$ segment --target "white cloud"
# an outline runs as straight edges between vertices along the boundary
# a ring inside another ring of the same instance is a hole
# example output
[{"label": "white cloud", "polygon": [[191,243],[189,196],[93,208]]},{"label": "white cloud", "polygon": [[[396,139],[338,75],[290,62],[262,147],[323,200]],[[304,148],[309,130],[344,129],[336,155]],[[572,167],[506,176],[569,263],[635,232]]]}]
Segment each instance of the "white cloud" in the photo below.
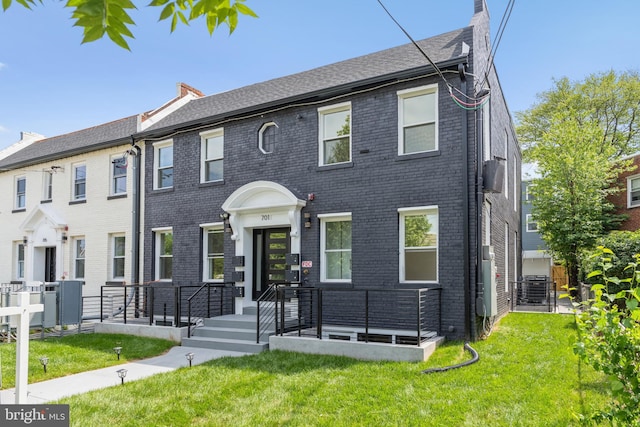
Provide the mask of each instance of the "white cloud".
[{"label": "white cloud", "polygon": [[1,62],[0,63],[0,70],[1,70],[7,66],[7,65]]}]

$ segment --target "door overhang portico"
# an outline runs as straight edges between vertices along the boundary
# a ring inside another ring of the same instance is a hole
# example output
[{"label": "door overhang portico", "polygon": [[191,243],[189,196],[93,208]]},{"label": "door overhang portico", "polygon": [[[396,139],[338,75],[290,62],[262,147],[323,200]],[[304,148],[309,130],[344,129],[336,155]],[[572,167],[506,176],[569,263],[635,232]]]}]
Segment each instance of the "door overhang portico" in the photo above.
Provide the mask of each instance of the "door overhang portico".
[{"label": "door overhang portico", "polygon": [[294,253],[300,253],[300,235],[301,211],[306,205],[306,201],[299,199],[286,187],[271,181],[256,181],[242,186],[232,193],[222,205],[222,209],[229,214],[229,220],[232,230],[231,238],[235,243],[235,255],[245,257],[244,267],[236,267],[236,271],[244,271],[244,282],[239,282],[235,285],[245,287],[245,296],[236,300],[236,312],[242,312],[242,305],[253,305],[251,293],[247,291],[251,286],[254,265],[253,254],[253,230],[259,228],[290,227],[290,250]]}]

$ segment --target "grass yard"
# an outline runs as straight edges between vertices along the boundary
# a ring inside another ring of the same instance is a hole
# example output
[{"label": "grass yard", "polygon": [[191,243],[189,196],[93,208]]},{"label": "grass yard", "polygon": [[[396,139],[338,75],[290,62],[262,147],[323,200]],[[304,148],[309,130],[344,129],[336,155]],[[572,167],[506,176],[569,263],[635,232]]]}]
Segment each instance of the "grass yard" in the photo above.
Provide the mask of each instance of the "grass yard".
[{"label": "grass yard", "polygon": [[462,349],[462,343],[451,343],[438,349],[427,363],[364,362],[342,357],[306,355],[276,351],[238,358],[225,358],[118,386],[68,398],[60,402],[70,404],[71,425],[78,426],[300,426],[557,426],[579,425],[573,413],[584,412],[605,404],[608,398],[604,378],[584,365],[580,366],[571,349],[575,334],[572,315],[511,313],[499,323],[490,337],[473,345],[480,355],[480,361],[464,368],[426,375],[420,373],[425,368],[452,364],[470,358]]},{"label": "grass yard", "polygon": [[[29,344],[29,369],[28,382],[32,383],[51,379],[85,371],[107,367],[162,354],[176,344],[170,341],[160,339],[136,337],[131,335],[113,334],[80,334],[61,337],[52,337],[41,340],[32,340]],[[16,345],[12,343],[0,343],[0,389],[7,389],[15,386],[15,371]],[[40,362],[40,358],[45,356],[49,359],[46,375]],[[119,362],[113,350],[117,345],[123,347]]]}]

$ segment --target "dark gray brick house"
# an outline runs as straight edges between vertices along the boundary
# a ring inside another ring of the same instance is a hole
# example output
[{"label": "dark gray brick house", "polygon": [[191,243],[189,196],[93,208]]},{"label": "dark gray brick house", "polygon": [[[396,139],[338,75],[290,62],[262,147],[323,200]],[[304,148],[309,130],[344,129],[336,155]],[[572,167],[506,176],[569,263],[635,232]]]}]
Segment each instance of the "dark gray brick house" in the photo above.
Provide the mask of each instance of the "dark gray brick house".
[{"label": "dark gray brick house", "polygon": [[[436,330],[449,338],[476,339],[486,321],[504,315],[509,308],[507,286],[518,275],[520,242],[520,154],[510,115],[494,68],[489,63],[489,18],[484,1],[476,0],[470,26],[416,42],[437,66],[437,70],[412,43],[322,67],[194,100],[135,138],[145,151],[144,206],[144,281],[165,281],[173,283],[233,282],[245,291],[234,299],[236,313],[252,305],[271,283],[293,282],[304,288],[359,290],[431,289],[426,298],[437,313]],[[353,292],[343,292],[325,300],[324,322],[357,322],[363,300]],[[390,292],[377,303],[396,328],[412,316]],[[494,280],[492,291],[483,283]]]}]

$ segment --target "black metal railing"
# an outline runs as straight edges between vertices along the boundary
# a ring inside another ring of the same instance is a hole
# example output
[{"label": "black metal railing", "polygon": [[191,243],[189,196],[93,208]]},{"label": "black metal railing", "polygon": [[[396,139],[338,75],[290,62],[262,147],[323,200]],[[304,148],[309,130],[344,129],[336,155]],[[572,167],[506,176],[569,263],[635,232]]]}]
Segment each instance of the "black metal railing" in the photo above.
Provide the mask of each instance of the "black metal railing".
[{"label": "black metal railing", "polygon": [[[209,292],[199,291],[201,289],[207,289],[207,284],[200,283],[194,284],[176,284],[169,282],[157,282],[145,285],[117,285],[109,284],[101,287],[99,317],[101,321],[106,320],[127,323],[133,322],[161,326],[169,326],[182,327],[190,325],[194,317],[201,317],[201,313],[212,316],[234,313],[234,287],[230,286],[226,291],[221,289],[228,287],[228,283],[209,284]],[[191,317],[189,313],[191,303]],[[214,292],[212,288],[219,289]]]},{"label": "black metal railing", "polygon": [[[368,289],[300,287],[284,285],[275,285],[273,289],[275,300],[273,306],[268,309],[271,325],[275,326],[275,335],[293,334],[318,338],[352,339],[340,333],[339,330],[350,329],[355,334],[354,339],[366,342],[390,342],[390,330],[395,334],[395,343],[418,345],[433,336],[441,334],[441,288],[403,289]],[[258,322],[258,340],[268,329],[264,324],[265,318],[260,314]]]},{"label": "black metal railing", "polygon": [[276,305],[277,300],[276,296],[279,287],[288,286],[285,284],[271,284],[268,288],[257,300],[257,315],[256,338],[256,343],[260,343],[261,338],[268,335],[277,329],[275,326],[277,324]]},{"label": "black metal railing", "polygon": [[[204,318],[208,318],[225,314],[230,310],[225,311],[225,296],[233,298],[234,295],[233,282],[226,282],[224,283],[205,283],[201,286],[187,298],[187,309],[188,311],[187,322],[188,327],[187,334],[190,339],[192,331]],[[233,308],[233,302],[231,299],[231,305]]]}]

